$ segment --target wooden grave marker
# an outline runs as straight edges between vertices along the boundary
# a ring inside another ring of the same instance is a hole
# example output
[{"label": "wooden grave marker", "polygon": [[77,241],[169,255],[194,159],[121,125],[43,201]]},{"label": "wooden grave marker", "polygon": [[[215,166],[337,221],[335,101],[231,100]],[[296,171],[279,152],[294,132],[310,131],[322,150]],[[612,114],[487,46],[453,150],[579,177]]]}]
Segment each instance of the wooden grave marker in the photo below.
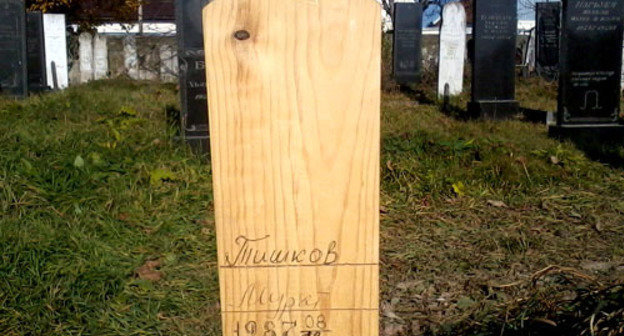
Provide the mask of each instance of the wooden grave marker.
[{"label": "wooden grave marker", "polygon": [[380,128],[381,8],[374,0],[215,0],[204,8],[203,15],[209,110],[223,333],[229,336],[377,336],[379,328],[379,172]]}]

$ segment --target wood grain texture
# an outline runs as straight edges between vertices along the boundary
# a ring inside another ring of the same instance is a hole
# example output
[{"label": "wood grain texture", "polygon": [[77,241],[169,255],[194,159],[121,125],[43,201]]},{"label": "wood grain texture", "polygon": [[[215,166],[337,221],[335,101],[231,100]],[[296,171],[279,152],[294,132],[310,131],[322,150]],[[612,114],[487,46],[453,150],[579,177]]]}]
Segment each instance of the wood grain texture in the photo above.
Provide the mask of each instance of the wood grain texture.
[{"label": "wood grain texture", "polygon": [[[379,195],[381,14],[379,5],[373,0],[215,0],[203,10],[216,223],[224,335],[303,336],[378,336],[379,276]],[[249,39],[236,39],[235,33],[243,30],[249,33]]]}]

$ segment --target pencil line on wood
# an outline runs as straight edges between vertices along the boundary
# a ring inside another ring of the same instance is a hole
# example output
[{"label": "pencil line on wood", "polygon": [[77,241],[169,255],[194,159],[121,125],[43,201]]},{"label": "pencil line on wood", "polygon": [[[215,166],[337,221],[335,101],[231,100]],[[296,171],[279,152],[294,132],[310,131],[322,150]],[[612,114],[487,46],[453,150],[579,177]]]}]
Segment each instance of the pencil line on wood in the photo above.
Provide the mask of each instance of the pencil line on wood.
[{"label": "pencil line on wood", "polygon": [[339,267],[343,266],[347,267],[370,266],[379,266],[379,263],[341,263],[343,264],[320,265],[313,265],[309,264],[303,265],[268,265],[246,266],[220,266],[220,268],[225,269],[241,269],[264,268],[277,268],[300,267]]},{"label": "pencil line on wood", "polygon": [[379,311],[379,308],[327,308],[325,309],[291,309],[285,310],[281,309],[257,310],[250,310],[244,311],[246,310],[236,311],[222,311],[222,313],[236,314],[253,313],[259,313],[294,312],[315,312],[338,311]]}]

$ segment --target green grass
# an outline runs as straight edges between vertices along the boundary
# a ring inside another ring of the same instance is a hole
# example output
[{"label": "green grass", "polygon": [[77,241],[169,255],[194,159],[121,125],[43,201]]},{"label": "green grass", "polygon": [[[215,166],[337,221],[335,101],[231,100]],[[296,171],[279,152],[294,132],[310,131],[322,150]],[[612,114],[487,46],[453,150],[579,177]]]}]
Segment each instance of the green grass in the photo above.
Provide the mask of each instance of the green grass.
[{"label": "green grass", "polygon": [[[165,106],[177,103],[175,87],[119,81],[98,82],[19,102],[0,100],[0,335],[219,335],[220,327],[210,165],[171,140],[165,121]],[[384,335],[445,334],[520,335],[537,335],[551,321],[558,323],[558,332],[569,335],[588,326],[584,321],[600,306],[609,313],[624,307],[624,291],[601,289],[624,282],[624,171],[589,159],[571,143],[548,139],[545,126],[519,122],[463,122],[439,113],[437,106],[418,103],[401,94],[389,92],[383,98],[382,208],[382,327]],[[519,98],[538,109],[553,105],[555,91],[541,83],[520,81]],[[585,312],[571,321],[568,312]],[[466,94],[454,103],[464,104]],[[548,328],[544,335],[557,334]]]},{"label": "green grass", "polygon": [[[509,333],[547,312],[531,315],[530,306],[542,290],[553,300],[575,289],[579,282],[562,283],[561,274],[546,277],[538,286],[531,286],[530,276],[550,265],[577,268],[605,283],[620,283],[624,278],[624,215],[624,172],[590,160],[570,143],[561,143],[548,138],[545,126],[519,122],[461,122],[441,114],[435,106],[410,104],[401,95],[388,95],[383,104],[382,198],[386,211],[382,218],[382,288],[387,310],[394,312],[405,321],[385,321],[391,324],[399,324],[408,335],[427,331],[451,334],[499,334],[504,324]],[[591,265],[601,265],[598,273],[593,272]],[[497,289],[499,285],[517,283],[513,286]],[[526,317],[513,315],[520,312],[530,314]],[[555,305],[553,311],[567,308]],[[624,297],[619,303],[624,309]]]},{"label": "green grass", "polygon": [[[213,224],[210,219],[211,192],[209,167],[183,148],[167,140],[163,106],[176,103],[173,88],[125,83],[102,82],[24,101],[0,103],[0,265],[0,335],[122,335],[207,333],[218,329],[214,312],[218,293]],[[138,278],[134,271],[148,260],[161,259],[164,279],[156,283]],[[166,171],[167,181],[158,180],[157,175]]]}]

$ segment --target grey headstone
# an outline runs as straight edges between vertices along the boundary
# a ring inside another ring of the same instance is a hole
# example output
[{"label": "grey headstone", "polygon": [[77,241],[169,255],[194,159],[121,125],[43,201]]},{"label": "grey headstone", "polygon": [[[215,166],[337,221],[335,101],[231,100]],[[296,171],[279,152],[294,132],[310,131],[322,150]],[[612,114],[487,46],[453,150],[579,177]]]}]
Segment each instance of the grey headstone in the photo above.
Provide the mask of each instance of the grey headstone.
[{"label": "grey headstone", "polygon": [[472,100],[469,106],[469,110],[472,115],[479,116],[486,119],[505,119],[518,113],[518,104],[515,98],[515,62],[517,27],[517,0],[474,0],[474,54],[472,58],[473,65],[472,88]]},{"label": "grey headstone", "polygon": [[422,12],[422,6],[417,3],[398,2],[394,4],[393,64],[395,81],[399,84],[407,84],[416,82],[420,80],[421,72],[421,58]]},{"label": "grey headstone", "polygon": [[563,19],[560,54],[561,66],[559,89],[558,116],[558,125],[566,127],[619,125],[623,121],[620,117],[620,84],[622,65],[622,37],[624,33],[624,0],[568,0],[563,2]]},{"label": "grey headstone", "polygon": [[443,19],[440,31],[440,46],[439,67],[438,90],[438,97],[444,97],[446,91],[450,95],[457,95],[462,93],[466,50],[466,13],[464,7],[461,3],[454,2],[444,6],[442,15]]},{"label": "grey headstone", "polygon": [[184,138],[195,148],[203,152],[208,151],[209,137],[209,129],[206,82],[205,63],[203,41],[202,18],[202,9],[210,0],[176,0],[176,15],[178,38],[178,49],[180,88],[182,112],[182,130]]},{"label": "grey headstone", "polygon": [[27,25],[26,29],[27,35],[27,58],[28,80],[28,88],[30,92],[41,92],[49,89],[46,76],[46,56],[44,38],[43,13],[38,11],[27,13]]},{"label": "grey headstone", "polygon": [[24,2],[20,0],[0,0],[0,93],[5,95],[23,97],[27,95],[27,66],[26,51],[25,12]]}]

